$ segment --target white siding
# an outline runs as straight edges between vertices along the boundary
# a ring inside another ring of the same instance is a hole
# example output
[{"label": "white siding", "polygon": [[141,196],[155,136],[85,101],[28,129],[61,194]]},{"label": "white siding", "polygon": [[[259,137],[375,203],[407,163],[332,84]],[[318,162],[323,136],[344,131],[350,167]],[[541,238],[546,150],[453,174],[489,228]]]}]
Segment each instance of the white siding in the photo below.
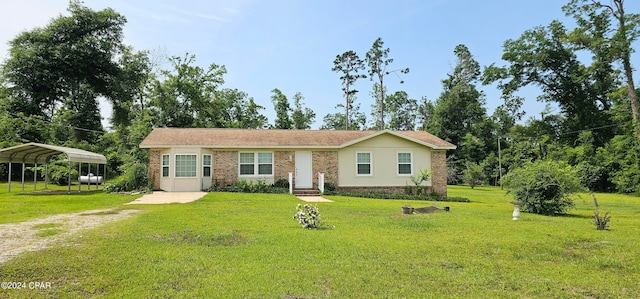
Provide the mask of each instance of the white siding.
[{"label": "white siding", "polygon": [[[365,187],[388,186],[398,186],[413,185],[408,175],[398,175],[397,154],[400,152],[408,152],[412,153],[412,174],[418,173],[425,168],[431,170],[431,151],[428,147],[388,134],[383,134],[340,150],[338,155],[339,163],[339,186],[348,187],[360,186]],[[372,174],[368,176],[357,175],[356,170],[356,152],[370,152],[372,160]],[[431,186],[431,181],[427,181],[426,185]]]}]

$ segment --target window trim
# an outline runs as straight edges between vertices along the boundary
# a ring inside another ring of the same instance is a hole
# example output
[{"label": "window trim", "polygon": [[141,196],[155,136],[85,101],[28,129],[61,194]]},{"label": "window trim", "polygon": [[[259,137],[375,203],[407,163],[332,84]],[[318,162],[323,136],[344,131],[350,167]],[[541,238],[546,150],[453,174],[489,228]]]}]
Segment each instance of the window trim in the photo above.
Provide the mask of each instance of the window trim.
[{"label": "window trim", "polygon": [[[162,154],[161,157],[161,177],[163,178],[167,178],[171,177],[170,167],[171,163],[171,158],[170,160],[171,155],[169,154]],[[167,160],[167,164],[163,163],[165,162],[164,159],[165,156],[168,157]],[[164,169],[166,168],[167,170],[167,174],[165,177],[164,173]]]},{"label": "window trim", "polygon": [[[178,153],[174,154],[174,178],[177,179],[190,179],[197,178],[199,174],[198,171],[198,154],[194,153]],[[176,172],[178,171],[177,163],[178,161],[177,156],[195,156],[195,172],[194,176],[178,176]]]},{"label": "window trim", "polygon": [[[373,176],[373,153],[370,151],[356,151],[355,154],[355,170],[356,176]],[[358,166],[361,164],[369,164],[369,173],[367,174],[360,174],[358,171]],[[359,163],[358,160],[358,154],[362,154],[360,153],[369,154],[369,163]]]},{"label": "window trim", "polygon": [[[396,172],[397,176],[412,176],[413,174],[414,157],[412,151],[397,151],[396,154]],[[399,158],[399,154],[409,154],[410,159],[411,159],[410,163],[400,163]],[[406,174],[401,174],[400,171],[400,164],[409,164],[410,166],[410,173]]]},{"label": "window trim", "polygon": [[[275,157],[274,152],[270,151],[243,151],[238,153],[238,162],[237,166],[238,170],[237,172],[239,177],[269,177],[274,176],[275,168]],[[253,154],[253,174],[241,174],[241,164],[250,164],[248,163],[241,163],[240,158],[242,154]],[[265,153],[270,154],[271,158],[271,163],[260,163],[259,154],[263,154]],[[267,165],[270,164],[271,166],[270,170],[271,174],[260,174],[259,171],[260,171],[259,166],[262,165]]]},{"label": "window trim", "polygon": [[[207,178],[212,177],[212,155],[210,154],[203,154],[202,157],[202,177],[206,177]],[[205,164],[205,156],[208,156],[209,158],[209,164]],[[206,171],[205,170],[207,167],[209,170],[209,175],[206,175]]]}]

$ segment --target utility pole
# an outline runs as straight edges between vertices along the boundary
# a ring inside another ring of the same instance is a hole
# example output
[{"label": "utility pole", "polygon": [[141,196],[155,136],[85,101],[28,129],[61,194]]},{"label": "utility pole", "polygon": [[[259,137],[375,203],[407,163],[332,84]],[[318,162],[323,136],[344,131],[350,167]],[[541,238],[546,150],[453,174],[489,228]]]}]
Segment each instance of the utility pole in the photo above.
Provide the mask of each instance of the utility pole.
[{"label": "utility pole", "polygon": [[498,134],[498,142],[497,140],[499,158],[499,173],[500,187],[502,191],[503,189],[502,174],[501,157],[501,150],[500,137]]}]

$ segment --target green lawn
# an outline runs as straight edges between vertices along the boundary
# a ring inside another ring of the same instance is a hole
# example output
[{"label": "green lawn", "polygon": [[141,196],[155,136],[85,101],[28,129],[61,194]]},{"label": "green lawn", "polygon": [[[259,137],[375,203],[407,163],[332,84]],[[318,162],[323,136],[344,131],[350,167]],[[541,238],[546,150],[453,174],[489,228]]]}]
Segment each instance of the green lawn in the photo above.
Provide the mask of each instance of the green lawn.
[{"label": "green lawn", "polygon": [[12,182],[11,188],[11,192],[8,192],[7,183],[0,183],[0,224],[7,223],[19,222],[35,218],[45,217],[49,215],[76,212],[94,209],[102,209],[120,207],[124,203],[129,202],[140,196],[131,196],[119,194],[108,194],[102,191],[95,191],[95,186],[92,185],[90,191],[86,185],[82,185],[82,192],[78,193],[78,185],[72,185],[71,194],[67,194],[68,187],[48,184],[47,190],[43,190],[44,186],[43,182],[38,182],[36,193],[33,192],[33,182],[30,184],[25,184],[25,193],[22,193],[21,182]]},{"label": "green lawn", "polygon": [[[318,204],[326,229],[304,231],[292,218],[299,200],[288,195],[212,193],[195,203],[145,206],[143,211],[126,220],[87,232],[69,241],[74,246],[63,246],[25,254],[0,266],[0,281],[52,282],[52,288],[44,290],[0,290],[0,297],[23,298],[43,297],[172,298],[424,298],[452,297],[461,298],[640,298],[640,198],[620,195],[597,194],[602,210],[611,210],[611,231],[596,231],[591,218],[593,211],[590,197],[586,194],[576,199],[577,209],[562,217],[548,217],[523,213],[519,221],[511,221],[512,206],[502,190],[495,188],[480,187],[475,189],[455,186],[449,188],[450,195],[470,198],[472,203],[453,203],[332,197],[335,202]],[[400,208],[407,203],[415,207],[431,205],[452,207],[450,213],[403,215]]]}]

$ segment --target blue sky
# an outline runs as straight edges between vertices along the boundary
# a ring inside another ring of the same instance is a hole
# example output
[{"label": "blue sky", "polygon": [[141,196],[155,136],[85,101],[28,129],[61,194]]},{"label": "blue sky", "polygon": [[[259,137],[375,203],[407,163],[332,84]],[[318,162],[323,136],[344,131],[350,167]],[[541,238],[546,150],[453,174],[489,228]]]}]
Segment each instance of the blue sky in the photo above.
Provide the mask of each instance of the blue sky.
[{"label": "blue sky", "polygon": [[[394,75],[386,78],[389,93],[404,89],[415,100],[424,96],[434,101],[442,91],[441,82],[455,65],[454,46],[464,43],[483,67],[495,62],[501,66],[502,45],[505,40],[518,38],[525,30],[559,19],[571,28],[573,21],[562,14],[561,6],[568,1],[554,0],[522,1],[518,0],[486,0],[482,1],[458,0],[341,1],[337,0],[212,0],[208,1],[186,0],[179,1],[159,0],[148,1],[106,0],[84,0],[85,5],[97,10],[110,7],[129,19],[124,30],[126,43],[138,50],[150,50],[158,58],[169,56],[182,56],[187,52],[196,55],[198,65],[205,67],[212,63],[225,65],[228,71],[224,87],[235,88],[246,92],[265,108],[263,112],[273,123],[274,113],[270,98],[272,89],[277,88],[291,99],[296,92],[301,92],[305,99],[305,105],[317,113],[315,128],[321,126],[323,115],[336,112],[335,105],[344,102],[339,75],[331,70],[335,56],[349,50],[354,50],[363,58],[377,37],[382,38],[394,61],[390,69],[410,68],[410,73],[401,75],[404,84]],[[66,13],[67,0],[23,0],[0,4],[4,13],[0,23],[0,59],[5,60],[7,49],[7,42],[21,31],[46,25],[51,18]],[[369,96],[373,81],[365,79],[357,82],[358,98],[362,111],[369,115],[373,99]],[[521,94],[526,97],[526,118],[537,115],[545,105],[535,100],[537,93],[535,89],[528,89]],[[489,115],[501,102],[498,91],[492,86],[478,86],[485,92]],[[626,1],[626,11],[636,13],[640,12],[640,1]],[[631,62],[637,67],[639,63],[637,53]],[[108,117],[108,106],[104,106],[104,116]]]}]

